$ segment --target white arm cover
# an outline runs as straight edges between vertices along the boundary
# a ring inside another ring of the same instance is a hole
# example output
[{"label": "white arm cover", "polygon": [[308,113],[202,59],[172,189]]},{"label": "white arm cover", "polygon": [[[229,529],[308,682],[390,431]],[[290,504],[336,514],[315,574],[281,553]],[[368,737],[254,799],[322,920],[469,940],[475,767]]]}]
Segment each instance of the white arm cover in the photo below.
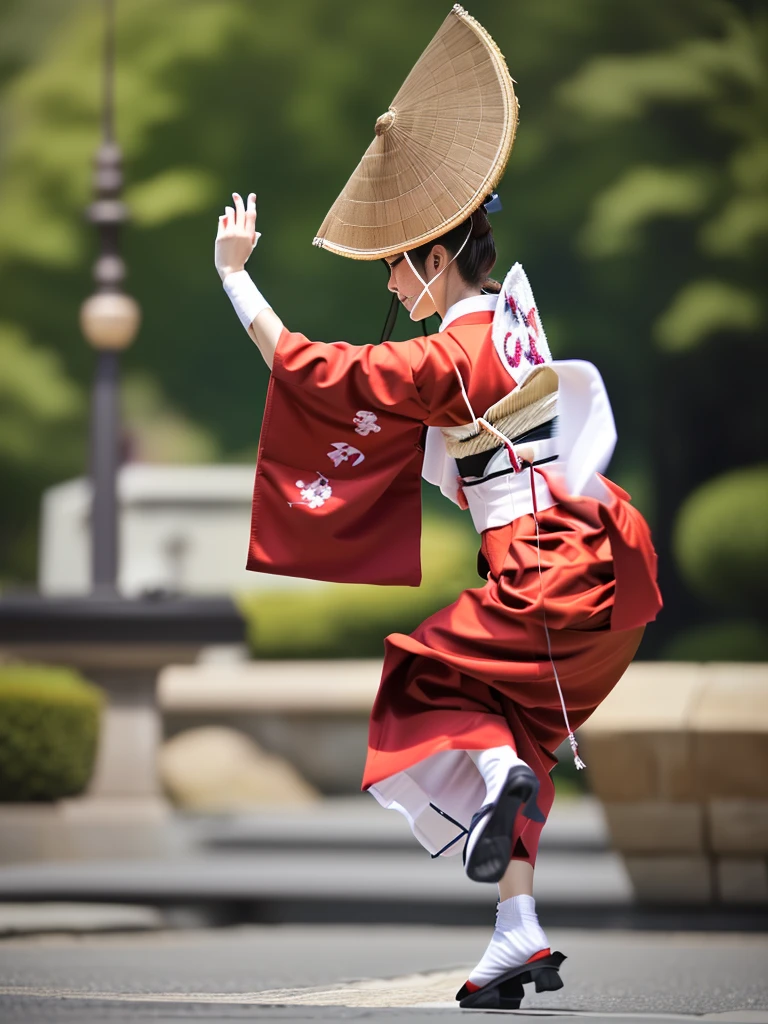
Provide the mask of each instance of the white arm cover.
[{"label": "white arm cover", "polygon": [[243,326],[247,331],[253,321],[262,311],[270,306],[259,291],[247,271],[245,270],[228,274],[224,279],[223,286]]}]

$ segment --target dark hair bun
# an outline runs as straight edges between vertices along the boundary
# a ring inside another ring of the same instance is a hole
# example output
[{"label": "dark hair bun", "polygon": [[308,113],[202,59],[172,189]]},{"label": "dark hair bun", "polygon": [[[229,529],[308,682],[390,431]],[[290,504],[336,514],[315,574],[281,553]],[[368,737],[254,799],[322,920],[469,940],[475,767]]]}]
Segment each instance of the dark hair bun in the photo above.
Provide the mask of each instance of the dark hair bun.
[{"label": "dark hair bun", "polygon": [[491,232],[491,226],[486,212],[484,206],[480,206],[472,215],[471,219],[472,223],[472,238],[482,238]]},{"label": "dark hair bun", "polygon": [[465,220],[441,236],[411,250],[413,257],[423,264],[436,244],[442,244],[456,261],[456,265],[462,277],[468,284],[482,288],[496,261],[496,253],[493,233],[485,209],[481,207]]}]

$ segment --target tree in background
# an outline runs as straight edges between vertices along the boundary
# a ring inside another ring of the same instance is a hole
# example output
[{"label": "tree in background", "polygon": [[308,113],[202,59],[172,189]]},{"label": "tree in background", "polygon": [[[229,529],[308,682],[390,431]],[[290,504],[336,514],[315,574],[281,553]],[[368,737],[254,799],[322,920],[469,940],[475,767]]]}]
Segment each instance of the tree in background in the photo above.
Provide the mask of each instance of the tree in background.
[{"label": "tree in background", "polygon": [[[469,9],[486,25],[506,53],[522,105],[519,137],[501,190],[505,211],[494,220],[501,272],[519,258],[530,276],[555,354],[593,359],[605,375],[618,420],[620,444],[612,471],[655,525],[667,609],[644,649],[651,654],[703,614],[677,569],[672,550],[673,520],[686,495],[729,465],[749,465],[758,460],[765,311],[758,275],[766,239],[766,17],[759,5],[718,0],[623,0],[537,0],[536,4],[504,5],[478,0]],[[259,194],[261,241],[252,261],[261,288],[292,327],[321,340],[375,341],[388,303],[380,266],[336,258],[309,245],[318,225],[372,136],[373,125],[450,6],[440,1],[378,5],[336,0],[314,5],[292,0],[273,6],[257,0],[135,0],[118,4],[117,126],[126,157],[126,197],[134,218],[125,245],[132,290],[145,311],[141,334],[123,361],[135,449],[152,458],[253,458],[267,379],[265,369],[228,308],[212,266],[212,225],[233,188]],[[84,468],[87,397],[93,359],[76,326],[79,303],[88,292],[93,240],[81,214],[90,197],[90,162],[99,140],[101,6],[93,0],[0,0],[0,285],[6,334],[24,372],[11,376],[5,394],[22,390],[0,422],[0,478],[6,498],[0,511],[0,579],[32,578],[39,489]],[[7,453],[15,436],[29,439],[15,463]],[[36,380],[34,408],[22,381]],[[403,316],[398,337],[411,326]]]},{"label": "tree in background", "polygon": [[[766,365],[764,273],[768,244],[768,13],[757,5],[698,4],[688,12],[689,32],[665,46],[637,53],[595,56],[558,88],[563,105],[578,117],[585,142],[610,176],[587,202],[588,215],[578,235],[578,247],[595,276],[589,292],[611,311],[603,324],[613,332],[612,347],[637,366],[641,392],[633,396],[640,429],[635,444],[646,438],[642,458],[652,463],[645,473],[654,490],[648,501],[658,531],[662,590],[666,599],[665,634],[676,633],[699,614],[690,596],[728,593],[731,611],[757,615],[750,632],[755,639],[744,647],[745,630],[720,629],[720,655],[731,658],[766,647],[756,639],[765,623],[765,603],[738,599],[737,587],[722,587],[722,552],[728,551],[745,595],[755,591],[748,577],[765,578],[768,562],[766,527],[758,537],[757,522],[768,523],[765,485],[743,486],[739,474],[727,474],[717,486],[718,502],[708,502],[707,526],[685,537],[687,519],[678,519],[676,552],[673,546],[673,528],[682,500],[706,480],[730,467],[750,466],[765,456],[766,427],[761,393]],[[714,558],[710,557],[717,533],[730,538]],[[704,502],[712,485],[708,483],[685,506]],[[691,644],[673,642],[666,652],[690,651]],[[697,572],[690,572],[698,544]]]}]

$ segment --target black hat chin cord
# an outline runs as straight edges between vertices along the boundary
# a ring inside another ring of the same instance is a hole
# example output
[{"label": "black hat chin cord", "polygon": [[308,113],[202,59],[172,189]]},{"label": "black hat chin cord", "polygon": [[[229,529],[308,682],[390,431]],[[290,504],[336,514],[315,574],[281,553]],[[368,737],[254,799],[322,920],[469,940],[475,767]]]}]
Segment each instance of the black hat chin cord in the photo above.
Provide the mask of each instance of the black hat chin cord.
[{"label": "black hat chin cord", "polygon": [[[389,341],[395,326],[400,306],[401,305],[397,295],[394,293],[386,319],[380,340],[380,343]],[[428,326],[428,322],[426,319],[421,321],[422,336],[426,337],[429,333]]]},{"label": "black hat chin cord", "polygon": [[400,302],[397,294],[393,294],[392,299],[383,330],[380,342],[385,342],[389,340],[394,329],[399,310]]}]

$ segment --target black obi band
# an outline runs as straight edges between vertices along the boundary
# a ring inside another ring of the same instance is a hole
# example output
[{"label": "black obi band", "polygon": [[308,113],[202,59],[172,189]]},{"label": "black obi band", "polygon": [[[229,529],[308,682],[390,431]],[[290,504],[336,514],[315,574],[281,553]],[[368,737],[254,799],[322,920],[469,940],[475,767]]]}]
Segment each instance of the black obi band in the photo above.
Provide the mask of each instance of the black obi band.
[{"label": "black obi band", "polygon": [[[502,444],[498,444],[491,449],[477,454],[464,457],[456,460],[459,474],[462,478],[469,477],[482,478],[490,460],[496,455]],[[557,429],[558,417],[556,416],[550,420],[510,440],[513,445],[549,439],[556,435]],[[542,462],[555,461],[556,456],[541,461]],[[508,470],[503,470],[498,474],[491,474],[494,476],[509,472]],[[471,487],[472,481],[463,485]],[[476,483],[482,482],[478,479]]]}]

